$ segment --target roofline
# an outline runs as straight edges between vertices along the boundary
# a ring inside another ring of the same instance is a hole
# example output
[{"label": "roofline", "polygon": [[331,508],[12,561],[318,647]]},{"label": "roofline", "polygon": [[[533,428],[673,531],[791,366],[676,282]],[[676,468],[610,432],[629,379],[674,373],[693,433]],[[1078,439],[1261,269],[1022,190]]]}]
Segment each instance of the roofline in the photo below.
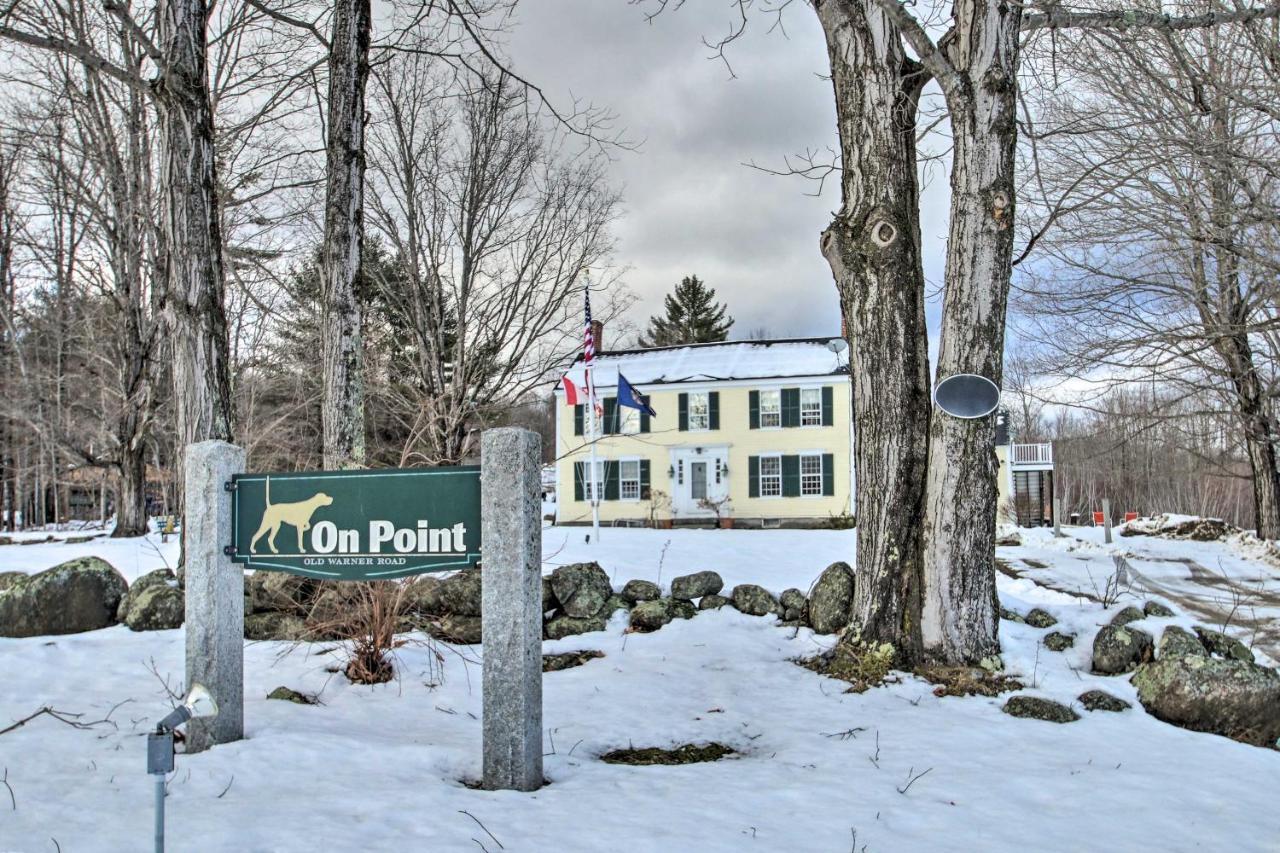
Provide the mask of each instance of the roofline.
[{"label": "roofline", "polygon": [[[827,373],[794,374],[724,378],[701,376],[672,380],[647,381],[636,384],[647,388],[658,388],[680,386],[725,386],[748,387],[758,383],[781,383],[805,385],[829,381],[835,378],[847,379],[850,375],[844,369]],[[602,391],[616,389],[616,383],[596,384],[596,389]],[[564,387],[558,383],[553,388],[553,395],[564,396]]]},{"label": "roofline", "polygon": [[[825,344],[832,340],[841,339],[839,334],[829,336],[790,338],[759,340],[745,340],[692,343],[681,344],[659,347],[638,348],[618,350],[603,350],[597,353],[597,357],[620,355],[629,355],[653,352],[660,352],[690,348],[706,348],[745,344],[749,345],[768,346],[776,344]],[[573,364],[578,364],[583,357],[580,352],[575,358]]]}]

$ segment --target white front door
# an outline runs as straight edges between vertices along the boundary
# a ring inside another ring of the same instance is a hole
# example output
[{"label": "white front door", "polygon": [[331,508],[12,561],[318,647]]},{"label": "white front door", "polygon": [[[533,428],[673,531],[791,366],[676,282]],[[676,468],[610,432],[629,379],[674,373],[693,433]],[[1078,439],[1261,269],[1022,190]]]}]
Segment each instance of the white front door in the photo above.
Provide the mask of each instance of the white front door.
[{"label": "white front door", "polygon": [[675,475],[672,484],[672,504],[675,517],[714,517],[718,514],[724,516],[732,515],[727,503],[728,489],[727,473],[728,447],[673,448],[670,453],[672,466]]}]

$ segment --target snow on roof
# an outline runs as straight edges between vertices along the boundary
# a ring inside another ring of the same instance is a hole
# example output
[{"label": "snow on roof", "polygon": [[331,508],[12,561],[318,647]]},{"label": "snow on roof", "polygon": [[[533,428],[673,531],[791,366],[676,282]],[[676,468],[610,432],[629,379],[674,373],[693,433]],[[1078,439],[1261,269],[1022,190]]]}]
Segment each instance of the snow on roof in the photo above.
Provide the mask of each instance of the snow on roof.
[{"label": "snow on roof", "polygon": [[[825,376],[848,373],[847,349],[837,354],[827,347],[829,343],[838,337],[715,343],[608,352],[598,354],[594,362],[597,386],[616,382],[616,372],[621,371],[632,384],[641,385],[752,379]],[[581,355],[574,363],[574,370],[580,369]]]}]

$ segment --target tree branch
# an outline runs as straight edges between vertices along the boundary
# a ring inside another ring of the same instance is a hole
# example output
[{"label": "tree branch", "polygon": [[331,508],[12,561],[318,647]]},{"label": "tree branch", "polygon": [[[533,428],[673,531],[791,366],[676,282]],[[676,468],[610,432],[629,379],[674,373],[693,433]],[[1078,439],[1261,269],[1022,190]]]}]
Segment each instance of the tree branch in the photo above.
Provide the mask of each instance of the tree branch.
[{"label": "tree branch", "polygon": [[5,24],[0,24],[0,38],[6,38],[21,44],[74,57],[87,67],[101,72],[135,89],[148,94],[152,93],[151,88],[146,80],[98,55],[92,48],[87,45],[58,38],[41,36],[13,28]]},{"label": "tree branch", "polygon": [[132,37],[139,44],[150,59],[157,64],[163,74],[167,68],[163,53],[137,22],[129,13],[126,8],[113,0],[109,0],[103,3],[103,10],[119,19]]},{"label": "tree branch", "polygon": [[329,43],[314,22],[310,23],[269,8],[258,0],[244,0],[247,4],[264,15],[277,21],[308,32],[328,51],[330,47]]},{"label": "tree branch", "polygon": [[917,55],[921,63],[937,80],[944,93],[949,96],[963,88],[963,78],[942,50],[931,39],[915,16],[898,0],[874,0],[876,6],[880,8],[900,30],[904,39]]},{"label": "tree branch", "polygon": [[1178,16],[1135,9],[1097,12],[1082,12],[1055,6],[1042,13],[1028,14],[1022,20],[1022,32],[1040,29],[1126,29],[1138,27],[1166,32],[1212,27],[1232,23],[1246,23],[1257,20],[1280,18],[1280,2],[1264,6],[1230,11],[1217,11],[1196,15]]}]

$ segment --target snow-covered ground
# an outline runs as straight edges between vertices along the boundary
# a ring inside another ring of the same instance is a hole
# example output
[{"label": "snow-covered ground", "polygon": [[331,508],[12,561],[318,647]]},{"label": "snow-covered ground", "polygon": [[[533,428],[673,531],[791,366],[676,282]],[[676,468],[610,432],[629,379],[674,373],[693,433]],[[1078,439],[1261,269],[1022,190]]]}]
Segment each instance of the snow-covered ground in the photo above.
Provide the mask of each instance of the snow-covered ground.
[{"label": "snow-covered ground", "polygon": [[1107,598],[1108,581],[1116,570],[1115,555],[1123,556],[1127,564],[1127,582],[1119,585],[1119,607],[1156,597],[1190,618],[1179,624],[1195,622],[1228,631],[1273,661],[1280,661],[1280,551],[1247,533],[1233,535],[1222,541],[1201,542],[1150,536],[1114,536],[1112,544],[1104,544],[1100,527],[1063,528],[1064,537],[1055,539],[1050,529],[1020,530],[1023,547],[998,549],[998,555],[1023,576],[1059,589],[1098,599]]},{"label": "snow-covered ground", "polygon": [[[401,649],[399,681],[376,687],[355,686],[325,670],[335,662],[324,648],[257,642],[246,647],[246,740],[178,760],[167,803],[172,851],[548,851],[771,851],[1280,850],[1280,813],[1274,803],[1280,753],[1163,725],[1140,710],[1126,679],[1088,675],[1089,641],[1110,616],[1086,597],[1113,571],[1111,552],[1126,553],[1137,574],[1188,596],[1214,591],[1190,578],[1184,559],[1224,572],[1234,583],[1259,578],[1273,590],[1280,572],[1239,545],[1122,537],[1104,547],[1092,530],[1071,530],[1069,540],[1024,530],[1024,547],[999,549],[1023,577],[999,576],[1001,603],[1020,612],[1043,606],[1080,637],[1066,654],[1043,649],[1041,629],[1002,621],[1003,658],[1035,694],[1068,702],[1095,686],[1136,704],[1134,711],[1086,713],[1069,725],[1011,718],[1000,711],[1004,698],[936,698],[931,686],[913,677],[858,695],[789,661],[815,653],[831,640],[727,609],[672,624],[653,634],[625,634],[621,618],[601,632],[544,644],[545,652],[598,648],[607,656],[544,678],[547,786],[535,794],[475,791],[464,784],[480,775],[480,647],[447,650],[441,674],[423,646]],[[112,722],[81,731],[44,716],[0,739],[0,851],[146,850],[150,842],[152,788],[144,770],[145,732],[170,705],[156,672],[177,683],[184,667],[182,630],[139,634],[117,627],[80,635],[0,641],[0,729],[44,705]],[[599,544],[587,545],[583,528],[548,528],[543,539],[548,566],[596,558],[619,584],[633,577],[661,580],[709,567],[730,585],[750,580],[774,590],[807,586],[831,560],[853,558],[855,532],[604,530]],[[97,552],[130,577],[174,561],[177,545],[103,539],[83,545],[0,546],[0,568],[36,571],[73,556]],[[721,741],[742,755],[714,763],[669,768],[607,765],[597,757],[612,748]],[[323,704],[311,707],[264,699],[278,685],[319,693]],[[1152,629],[1181,620],[1149,620]]]},{"label": "snow-covered ground", "polygon": [[[175,568],[180,551],[179,536],[175,534],[164,537],[156,532],[143,537],[112,539],[107,530],[86,530],[81,531],[29,531],[4,535],[21,544],[0,546],[0,572],[17,570],[33,573],[47,569],[65,561],[87,555],[98,556],[112,564],[130,583],[138,577],[159,568]],[[93,536],[92,542],[78,544],[66,544],[66,539]],[[43,541],[52,536],[54,541]]]}]

